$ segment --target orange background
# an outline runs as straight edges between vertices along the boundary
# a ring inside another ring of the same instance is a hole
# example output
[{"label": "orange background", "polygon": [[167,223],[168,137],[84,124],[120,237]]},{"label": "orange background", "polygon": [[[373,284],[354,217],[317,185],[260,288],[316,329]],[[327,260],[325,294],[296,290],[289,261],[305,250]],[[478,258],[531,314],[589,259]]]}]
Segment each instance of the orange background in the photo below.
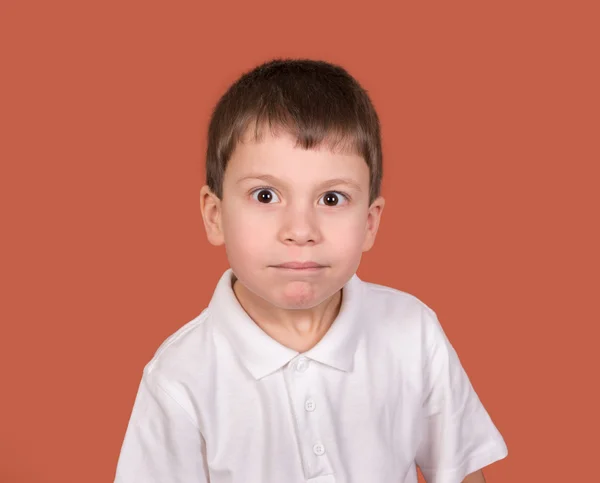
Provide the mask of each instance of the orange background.
[{"label": "orange background", "polygon": [[382,120],[385,170],[383,192],[387,202],[376,247],[364,257],[359,276],[365,280],[390,285],[418,296],[436,311],[480,397],[509,446],[509,457],[485,469],[488,482],[592,482],[598,450],[599,220],[600,102],[598,11],[593,2],[409,2],[419,5],[375,2],[231,2],[33,1],[0,0],[0,177],[1,217],[0,482],[111,482],[143,367],[163,340],[206,307],[218,278],[227,267],[224,251],[207,244],[199,210],[207,123],[216,99],[245,70],[276,56],[320,58],[342,64],[368,89]]}]

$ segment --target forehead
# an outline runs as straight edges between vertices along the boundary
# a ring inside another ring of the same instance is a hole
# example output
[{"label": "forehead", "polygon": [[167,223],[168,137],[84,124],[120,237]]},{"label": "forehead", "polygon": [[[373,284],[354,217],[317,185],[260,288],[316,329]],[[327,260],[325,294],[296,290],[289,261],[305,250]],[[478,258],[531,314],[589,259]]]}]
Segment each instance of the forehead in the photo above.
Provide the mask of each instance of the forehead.
[{"label": "forehead", "polygon": [[351,177],[359,184],[368,183],[369,173],[368,167],[363,157],[357,153],[351,143],[327,139],[318,146],[308,149],[299,145],[296,136],[282,129],[275,131],[265,128],[257,138],[253,132],[246,132],[237,143],[227,166],[226,173],[234,177],[241,177],[246,176],[250,173],[267,174],[284,178],[290,178],[296,181],[315,179],[320,180],[333,177]]}]

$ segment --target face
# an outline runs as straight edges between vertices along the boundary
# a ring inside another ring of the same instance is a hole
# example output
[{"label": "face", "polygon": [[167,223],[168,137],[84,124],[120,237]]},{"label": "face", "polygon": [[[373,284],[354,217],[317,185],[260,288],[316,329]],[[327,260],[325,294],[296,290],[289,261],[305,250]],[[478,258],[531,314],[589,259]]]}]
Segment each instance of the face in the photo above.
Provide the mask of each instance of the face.
[{"label": "face", "polygon": [[248,290],[273,306],[284,309],[309,309],[323,302],[340,290],[357,270],[363,253],[373,246],[384,202],[381,197],[369,205],[369,168],[361,156],[346,152],[332,152],[326,145],[316,150],[306,150],[295,146],[295,138],[285,133],[275,135],[266,132],[260,142],[245,140],[237,145],[230,159],[224,177],[222,201],[203,186],[201,194],[201,207],[209,241],[216,245],[225,244],[228,260],[236,277]]}]

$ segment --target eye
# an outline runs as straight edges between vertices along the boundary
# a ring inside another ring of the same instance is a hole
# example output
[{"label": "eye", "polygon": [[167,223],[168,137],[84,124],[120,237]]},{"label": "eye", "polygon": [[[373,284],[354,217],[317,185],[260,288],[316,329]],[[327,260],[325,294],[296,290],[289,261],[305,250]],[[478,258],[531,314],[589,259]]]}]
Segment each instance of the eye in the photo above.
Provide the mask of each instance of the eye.
[{"label": "eye", "polygon": [[323,204],[327,206],[337,206],[344,203],[348,201],[348,198],[343,193],[331,191],[324,194],[321,199],[324,202],[318,204]]},{"label": "eye", "polygon": [[267,204],[279,201],[279,199],[275,193],[272,189],[265,188],[261,188],[256,190],[252,193],[252,198],[261,203]]}]

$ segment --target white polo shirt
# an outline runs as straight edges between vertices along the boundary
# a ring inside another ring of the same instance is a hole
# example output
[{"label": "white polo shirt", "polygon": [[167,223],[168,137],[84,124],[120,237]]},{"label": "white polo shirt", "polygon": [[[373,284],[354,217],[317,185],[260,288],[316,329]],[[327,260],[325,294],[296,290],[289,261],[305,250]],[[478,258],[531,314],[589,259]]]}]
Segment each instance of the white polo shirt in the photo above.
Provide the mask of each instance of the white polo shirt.
[{"label": "white polo shirt", "polygon": [[313,349],[301,354],[274,341],[251,320],[237,300],[232,288],[233,274],[230,268],[222,275],[207,309],[167,339],[144,369],[119,458],[115,483],[417,483],[416,464],[430,483],[459,483],[468,474],[508,455],[506,444],[482,405],[434,313],[427,305],[408,293],[359,280],[356,275],[344,286],[340,313],[322,340]]}]

